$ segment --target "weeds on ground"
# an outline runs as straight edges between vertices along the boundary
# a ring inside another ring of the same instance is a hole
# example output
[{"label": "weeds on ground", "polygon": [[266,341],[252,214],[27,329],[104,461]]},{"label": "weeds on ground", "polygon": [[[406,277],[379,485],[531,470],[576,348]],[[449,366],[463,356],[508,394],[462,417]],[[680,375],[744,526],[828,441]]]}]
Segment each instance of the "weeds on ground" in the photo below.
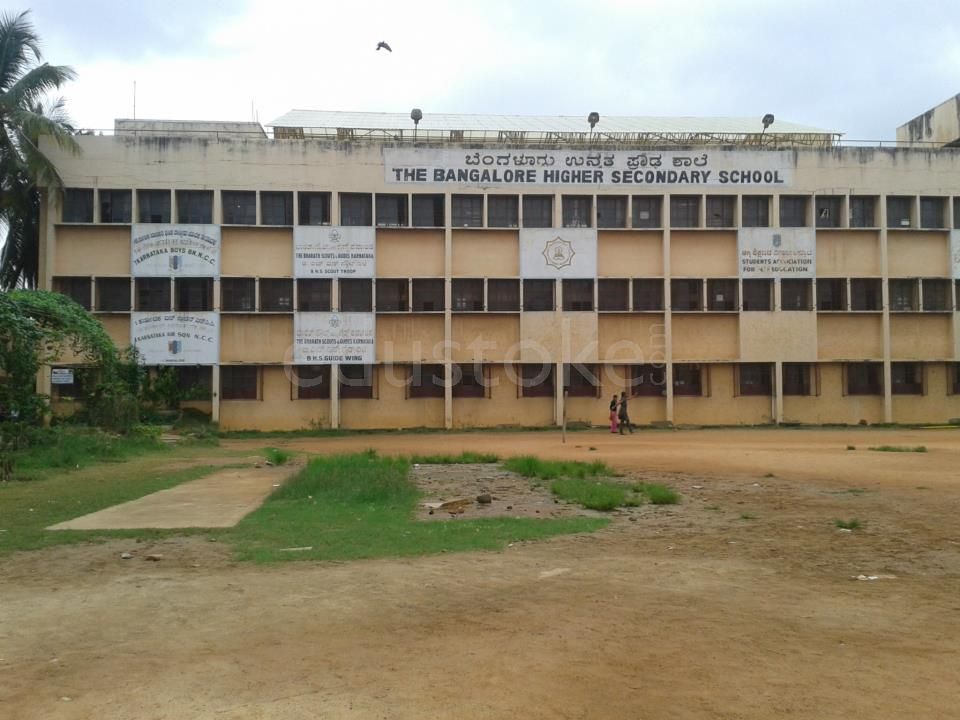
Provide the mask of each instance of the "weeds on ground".
[{"label": "weeds on ground", "polygon": [[757,515],[746,513],[744,513],[740,515],[740,519],[745,520],[753,520],[757,519]]},{"label": "weeds on ground", "polygon": [[902,446],[883,445],[879,446],[874,446],[867,448],[872,451],[883,452],[908,453],[926,453],[927,449],[926,446]]},{"label": "weeds on ground", "polygon": [[629,487],[621,484],[583,478],[565,477],[554,480],[551,484],[550,489],[552,493],[561,499],[577,503],[587,508],[602,511],[609,511],[619,507],[628,505],[635,506],[640,504],[641,499],[634,496]]},{"label": "weeds on ground", "polygon": [[856,447],[853,445],[847,445],[846,448],[847,451],[852,451],[856,450]]},{"label": "weeds on ground", "polygon": [[443,465],[456,464],[487,464],[499,462],[499,458],[496,454],[490,453],[483,453],[468,451],[464,451],[458,455],[446,454],[422,455],[414,455],[409,458],[409,461],[414,464],[439,464]]},{"label": "weeds on ground", "polygon": [[667,505],[678,504],[680,501],[680,495],[675,491],[665,485],[652,483],[641,483],[633,487],[635,491],[645,494],[650,503],[656,505]]},{"label": "weeds on ground", "polygon": [[835,526],[840,529],[851,530],[856,530],[861,528],[862,526],[861,522],[855,518],[850,520],[835,520]]},{"label": "weeds on ground", "polygon": [[273,448],[264,448],[264,456],[267,462],[273,465],[278,466],[284,465],[291,459],[292,455],[290,452],[281,449]]},{"label": "weeds on ground", "polygon": [[502,463],[505,469],[525,477],[532,477],[544,480],[554,480],[560,478],[579,478],[613,477],[618,474],[602,461],[587,462],[573,461],[555,461],[545,460],[532,456],[515,456],[508,459]]}]

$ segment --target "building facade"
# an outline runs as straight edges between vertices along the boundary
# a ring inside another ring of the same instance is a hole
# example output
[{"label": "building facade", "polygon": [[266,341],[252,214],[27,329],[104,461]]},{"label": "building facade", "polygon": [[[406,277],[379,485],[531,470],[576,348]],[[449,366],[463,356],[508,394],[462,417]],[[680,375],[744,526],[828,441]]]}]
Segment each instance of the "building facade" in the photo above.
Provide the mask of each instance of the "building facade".
[{"label": "building facade", "polygon": [[[545,426],[565,421],[603,425],[611,395],[627,391],[634,423],[723,424],[945,422],[960,414],[960,151],[935,147],[838,147],[830,134],[806,128],[769,133],[735,127],[678,129],[658,135],[646,129],[597,132],[500,122],[470,132],[469,116],[445,116],[442,123],[392,132],[395,122],[326,117],[314,127],[294,112],[268,136],[256,125],[122,124],[112,136],[81,136],[77,157],[46,147],[64,177],[65,193],[46,193],[42,219],[41,286],[65,293],[93,311],[120,347],[135,344],[146,366],[171,367],[195,406],[229,429]],[[40,379],[58,411],[66,411],[84,376],[76,358],[65,357]]]}]

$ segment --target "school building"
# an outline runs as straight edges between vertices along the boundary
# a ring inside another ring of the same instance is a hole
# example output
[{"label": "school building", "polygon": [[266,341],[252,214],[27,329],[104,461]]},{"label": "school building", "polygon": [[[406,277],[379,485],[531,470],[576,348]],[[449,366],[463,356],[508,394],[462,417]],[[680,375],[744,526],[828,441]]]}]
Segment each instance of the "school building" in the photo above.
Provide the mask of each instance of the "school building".
[{"label": "school building", "polygon": [[[112,135],[81,135],[79,156],[43,146],[59,167],[66,191],[44,194],[39,285],[65,293],[95,313],[119,346],[134,345],[149,368],[171,366],[189,404],[230,429],[547,426],[563,422],[604,424],[611,395],[628,391],[633,422],[707,425],[944,422],[960,417],[960,153],[951,102],[908,123],[890,145],[845,147],[837,133],[766,118],[531,117],[291,111],[264,129],[255,123],[118,120]],[[63,357],[39,381],[61,412],[82,392],[83,368],[78,358]]]}]

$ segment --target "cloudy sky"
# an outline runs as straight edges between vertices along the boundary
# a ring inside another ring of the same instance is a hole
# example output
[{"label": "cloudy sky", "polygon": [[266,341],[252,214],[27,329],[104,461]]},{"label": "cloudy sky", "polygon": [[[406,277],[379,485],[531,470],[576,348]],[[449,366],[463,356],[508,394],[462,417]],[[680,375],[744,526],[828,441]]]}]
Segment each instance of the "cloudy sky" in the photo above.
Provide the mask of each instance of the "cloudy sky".
[{"label": "cloudy sky", "polygon": [[[22,0],[31,10],[49,62],[74,66],[80,77],[63,91],[77,126],[109,129],[116,117],[132,117],[134,80],[137,87],[137,118],[246,120],[255,114],[264,124],[293,108],[406,112],[415,105],[427,112],[551,114],[750,116],[772,112],[781,118],[843,132],[848,139],[892,139],[896,126],[960,91],[960,22],[955,1],[931,0],[921,3],[850,0],[615,0],[435,2],[292,0]],[[373,49],[381,39],[391,43],[393,54]]]}]

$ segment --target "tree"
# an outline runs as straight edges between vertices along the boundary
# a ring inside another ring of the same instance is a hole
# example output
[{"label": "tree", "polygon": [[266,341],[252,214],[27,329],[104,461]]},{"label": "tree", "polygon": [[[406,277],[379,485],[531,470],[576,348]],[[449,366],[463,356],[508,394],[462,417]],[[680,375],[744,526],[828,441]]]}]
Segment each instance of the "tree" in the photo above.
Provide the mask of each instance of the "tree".
[{"label": "tree", "polygon": [[63,149],[76,153],[80,151],[66,116],[62,98],[45,103],[47,95],[76,76],[71,67],[50,65],[42,61],[39,39],[26,11],[17,15],[7,14],[0,16],[0,192],[0,223],[7,235],[0,262],[0,287],[7,289],[18,286],[35,287],[38,282],[40,187],[56,192],[62,189],[62,180],[53,162],[39,150],[40,135],[48,135]]}]

